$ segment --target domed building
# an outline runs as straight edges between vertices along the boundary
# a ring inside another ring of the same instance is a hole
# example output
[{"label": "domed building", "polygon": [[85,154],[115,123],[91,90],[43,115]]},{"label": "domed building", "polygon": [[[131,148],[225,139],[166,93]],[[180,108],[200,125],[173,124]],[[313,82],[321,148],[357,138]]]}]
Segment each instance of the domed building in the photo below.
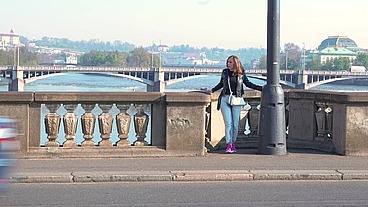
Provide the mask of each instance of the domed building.
[{"label": "domed building", "polygon": [[328,38],[322,41],[318,48],[318,50],[313,53],[309,53],[308,57],[306,57],[310,60],[318,60],[320,63],[325,64],[323,63],[334,61],[335,59],[342,58],[348,58],[352,65],[358,54],[363,53],[364,49],[358,47],[354,40],[351,39],[346,36],[329,36]]},{"label": "domed building", "polygon": [[319,47],[318,48],[320,51],[328,47],[337,47],[352,48],[356,48],[358,47],[354,40],[351,39],[346,36],[329,36],[327,39],[323,40]]},{"label": "domed building", "polygon": [[341,36],[328,36],[328,38],[322,41],[317,50],[311,50],[307,51],[307,56],[305,57],[307,61],[317,61],[322,64],[329,62],[334,62],[334,60],[341,58],[348,58],[352,67],[354,62],[357,57],[357,55],[362,54],[368,54],[368,49],[365,49],[358,47],[354,40],[351,39],[346,36]]}]

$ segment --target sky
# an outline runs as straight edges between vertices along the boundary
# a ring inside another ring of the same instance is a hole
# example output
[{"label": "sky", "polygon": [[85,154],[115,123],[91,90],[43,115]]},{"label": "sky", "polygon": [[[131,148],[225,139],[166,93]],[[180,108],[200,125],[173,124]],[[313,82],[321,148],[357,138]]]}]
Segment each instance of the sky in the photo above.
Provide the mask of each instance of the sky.
[{"label": "sky", "polygon": [[[95,39],[112,42],[118,40],[140,46],[147,47],[154,43],[171,46],[183,44],[199,48],[206,47],[210,48],[217,47],[227,49],[235,49],[253,47],[267,48],[267,0],[1,0],[0,25],[0,33],[8,33],[12,29],[16,34],[30,38],[40,39],[45,36],[49,37],[66,38],[74,41]],[[321,42],[329,36],[347,36],[356,42],[359,47],[368,48],[368,26],[366,22],[368,18],[368,0],[280,0],[280,46],[289,43],[297,44],[300,48],[313,49],[318,47]]]}]

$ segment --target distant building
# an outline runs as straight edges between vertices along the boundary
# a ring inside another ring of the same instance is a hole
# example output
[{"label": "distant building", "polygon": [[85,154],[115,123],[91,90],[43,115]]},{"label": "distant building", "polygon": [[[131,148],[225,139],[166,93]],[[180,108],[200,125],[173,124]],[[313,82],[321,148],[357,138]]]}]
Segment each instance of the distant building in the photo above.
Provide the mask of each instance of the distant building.
[{"label": "distant building", "polygon": [[356,58],[359,53],[364,53],[366,49],[359,48],[355,42],[355,41],[351,39],[346,36],[341,36],[337,35],[339,36],[328,36],[328,38],[322,41],[318,48],[318,50],[309,50],[308,52],[308,56],[306,57],[308,61],[313,60],[318,60],[321,64],[325,64],[327,62],[332,62],[336,59],[345,57],[349,59],[351,63],[352,64]]},{"label": "distant building", "polygon": [[251,62],[252,69],[257,69],[258,68],[260,63],[260,59],[253,59]]},{"label": "distant building", "polygon": [[367,49],[359,48],[355,41],[351,39],[346,36],[329,36],[327,39],[323,40],[321,44],[319,45],[318,50],[322,50],[328,47],[342,47],[354,52],[355,52],[358,54],[363,53],[367,53]]},{"label": "distant building", "polygon": [[364,67],[366,66],[351,66],[350,71],[353,72],[365,72],[368,70]]},{"label": "distant building", "polygon": [[36,47],[36,43],[34,42],[29,42],[28,45],[29,48],[35,48]]},{"label": "distant building", "polygon": [[0,43],[3,48],[6,47],[12,46],[16,46],[20,45],[20,40],[19,35],[14,34],[14,32],[15,31],[11,30],[10,33],[0,33]]},{"label": "distant building", "polygon": [[318,48],[320,51],[328,47],[344,47],[344,48],[348,47],[352,48],[357,47],[357,45],[354,40],[351,39],[346,36],[341,36],[337,35],[339,36],[328,36],[328,38],[322,41]]},{"label": "distant building", "polygon": [[219,65],[220,63],[220,61],[207,59],[206,54],[203,52],[199,52],[201,53],[185,53],[181,55],[176,55],[172,57],[164,57],[164,65],[168,66],[208,66]]},{"label": "distant building", "polygon": [[334,59],[342,58],[345,57],[349,59],[351,63],[356,59],[356,53],[347,49],[343,47],[328,47],[324,49],[319,51],[319,54],[320,62],[323,64],[327,62],[333,62]]},{"label": "distant building", "polygon": [[158,45],[158,51],[163,52],[168,52],[170,48],[168,47],[170,46],[164,45]]},{"label": "distant building", "polygon": [[75,55],[67,55],[65,58],[65,62],[66,64],[70,64],[77,65],[78,63],[78,57]]}]

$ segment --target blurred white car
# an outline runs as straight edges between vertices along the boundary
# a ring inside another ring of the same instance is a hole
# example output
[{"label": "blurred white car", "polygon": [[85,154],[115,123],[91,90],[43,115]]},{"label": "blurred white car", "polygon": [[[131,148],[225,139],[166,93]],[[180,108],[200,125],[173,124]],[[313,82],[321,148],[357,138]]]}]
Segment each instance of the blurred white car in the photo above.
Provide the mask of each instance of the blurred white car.
[{"label": "blurred white car", "polygon": [[5,189],[7,186],[10,169],[13,165],[13,161],[12,156],[14,150],[17,150],[16,134],[15,121],[12,119],[7,117],[1,116],[0,117],[0,190]]}]

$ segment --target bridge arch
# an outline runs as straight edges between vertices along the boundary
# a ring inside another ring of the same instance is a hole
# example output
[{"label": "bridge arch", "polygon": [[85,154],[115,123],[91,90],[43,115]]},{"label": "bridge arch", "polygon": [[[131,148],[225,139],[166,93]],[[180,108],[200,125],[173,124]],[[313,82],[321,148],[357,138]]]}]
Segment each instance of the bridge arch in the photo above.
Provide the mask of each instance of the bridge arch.
[{"label": "bridge arch", "polygon": [[[101,72],[103,73],[89,72],[76,72],[74,73],[83,74],[96,74],[105,76],[109,76],[120,77],[129,79],[142,83],[149,85],[153,85],[153,81],[146,79],[133,76],[129,75],[112,73],[107,73]],[[56,73],[46,74],[41,76],[37,76],[28,78],[24,78],[24,83],[30,83],[38,80],[45,79],[56,76],[66,75],[70,75],[70,72],[62,72],[60,73]]]},{"label": "bridge arch", "polygon": [[24,82],[25,84],[33,82],[38,80],[45,79],[57,76],[67,75],[71,73],[51,73],[53,74],[49,74],[40,76],[31,77],[27,78],[24,78]]},{"label": "bridge arch", "polygon": [[343,80],[354,79],[359,79],[359,77],[340,77],[342,78],[337,78],[329,79],[321,81],[311,83],[307,84],[306,89],[308,89],[321,85],[325,84],[339,81]]},{"label": "bridge arch", "polygon": [[193,79],[200,78],[208,76],[209,75],[192,75],[194,76],[180,77],[182,78],[173,79],[166,81],[165,80],[165,84],[166,86],[171,85],[176,83],[185,81]]},{"label": "bridge arch", "polygon": [[[286,81],[283,80],[279,80],[280,85],[284,88],[294,88],[297,86],[295,85],[297,84],[293,83]],[[267,77],[265,76],[249,75],[246,76],[249,77],[250,77],[255,79],[267,81]]]}]

